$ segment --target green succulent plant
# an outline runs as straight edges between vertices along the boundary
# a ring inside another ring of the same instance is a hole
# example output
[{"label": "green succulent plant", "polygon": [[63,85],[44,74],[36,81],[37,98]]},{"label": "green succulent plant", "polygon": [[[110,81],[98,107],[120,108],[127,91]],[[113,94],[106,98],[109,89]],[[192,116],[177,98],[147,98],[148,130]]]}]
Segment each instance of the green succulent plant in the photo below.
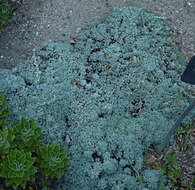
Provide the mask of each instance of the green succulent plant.
[{"label": "green succulent plant", "polygon": [[0,131],[0,153],[2,158],[4,155],[4,154],[8,154],[11,147],[14,143],[13,142],[13,141],[15,137],[14,135],[9,133],[8,128],[6,128]]},{"label": "green succulent plant", "polygon": [[5,108],[9,105],[2,93],[0,91],[0,118],[2,130],[1,128],[0,133],[0,178],[3,178],[7,187],[12,185],[15,190],[20,186],[24,189],[29,181],[35,181],[35,175],[38,172],[47,177],[54,177],[59,178],[67,168],[68,164],[70,161],[69,157],[65,149],[59,145],[52,144],[48,145],[43,145],[43,147],[40,147],[40,141],[42,136],[42,132],[33,118],[29,121],[22,117],[20,122],[15,122],[10,128],[5,118],[10,112]]},{"label": "green succulent plant", "polygon": [[15,122],[14,125],[13,132],[15,135],[15,144],[19,146],[21,150],[22,149],[23,149],[27,151],[36,152],[40,145],[40,141],[42,136],[42,133],[41,128],[36,127],[38,126],[36,122],[32,119],[28,121],[24,118],[22,116],[21,122]]},{"label": "green succulent plant", "polygon": [[6,178],[6,185],[7,187],[13,185],[13,188],[16,189],[20,184],[24,189],[26,186],[27,181],[34,181],[34,176],[37,171],[37,168],[33,166],[34,163],[36,158],[33,158],[30,152],[24,152],[24,150],[11,150],[7,156],[2,159],[0,166],[1,170],[0,171],[0,177]]},{"label": "green succulent plant", "polygon": [[66,157],[68,157],[68,155],[65,149],[64,149],[57,144],[57,145],[52,144],[48,146],[45,145],[41,148],[39,150],[37,162],[38,162],[42,172],[43,173],[47,176],[56,177],[56,178],[60,178],[63,173],[63,171],[67,170],[67,164],[68,164],[70,160]]}]

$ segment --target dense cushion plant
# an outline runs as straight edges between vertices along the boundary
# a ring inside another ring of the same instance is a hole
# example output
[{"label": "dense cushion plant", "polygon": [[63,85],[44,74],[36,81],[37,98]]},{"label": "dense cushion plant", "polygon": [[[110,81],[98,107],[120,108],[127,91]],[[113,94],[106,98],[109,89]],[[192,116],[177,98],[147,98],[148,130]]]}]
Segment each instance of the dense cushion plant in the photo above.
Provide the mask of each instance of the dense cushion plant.
[{"label": "dense cushion plant", "polygon": [[39,171],[47,177],[49,176],[52,177],[60,178],[64,171],[67,170],[67,167],[70,160],[66,151],[66,150],[58,145],[53,144],[46,146],[40,147],[40,140],[42,136],[41,128],[37,128],[37,123],[32,119],[28,121],[22,117],[21,122],[15,122],[13,127],[9,127],[5,117],[10,113],[6,108],[8,106],[8,102],[5,99],[2,92],[0,92],[0,125],[1,129],[0,134],[0,156],[1,160],[0,165],[0,178],[5,179],[6,185],[7,187],[12,185],[15,190],[19,186],[25,188],[29,180],[34,182],[35,178],[35,174]]},{"label": "dense cushion plant", "polygon": [[[180,81],[180,77],[185,68],[186,58],[171,40],[172,31],[164,22],[162,18],[134,7],[128,7],[120,9],[116,9],[101,22],[95,22],[82,30],[74,42],[60,41],[43,44],[40,48],[34,49],[32,59],[24,64],[19,64],[11,70],[0,70],[0,87],[6,96],[11,101],[9,107],[12,111],[6,121],[19,120],[23,117],[27,118],[34,117],[44,133],[40,144],[56,143],[63,146],[67,145],[71,154],[71,160],[68,171],[58,180],[58,190],[74,190],[78,188],[84,190],[98,189],[118,190],[116,189],[139,190],[148,189],[152,190],[167,189],[165,177],[160,175],[160,171],[156,171],[150,168],[144,168],[143,161],[144,148],[150,147],[159,148],[172,126],[170,121],[176,119],[190,103],[191,98],[187,85]],[[195,113],[191,112],[183,123],[192,119]],[[171,138],[171,143],[175,142]]]}]

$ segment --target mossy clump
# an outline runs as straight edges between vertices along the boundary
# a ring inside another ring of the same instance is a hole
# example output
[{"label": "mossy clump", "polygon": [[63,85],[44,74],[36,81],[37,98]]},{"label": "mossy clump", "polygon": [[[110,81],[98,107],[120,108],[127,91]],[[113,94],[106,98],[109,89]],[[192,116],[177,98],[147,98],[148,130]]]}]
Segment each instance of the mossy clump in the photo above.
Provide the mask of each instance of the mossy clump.
[{"label": "mossy clump", "polygon": [[[190,94],[186,84],[180,81],[180,77],[185,68],[186,58],[171,40],[172,31],[160,18],[155,15],[134,7],[128,7],[113,10],[112,14],[108,15],[103,22],[96,22],[81,31],[74,43],[63,41],[47,43],[34,50],[32,60],[25,64],[20,64],[11,71],[5,70],[0,70],[0,85],[3,91],[12,102],[10,106],[12,114],[8,119],[14,118],[18,119],[23,116],[27,118],[32,117],[36,119],[43,130],[43,143],[55,142],[68,147],[71,154],[71,162],[68,170],[58,182],[58,190],[71,189],[69,190],[82,189],[88,190],[95,189],[107,189],[111,190],[122,189],[132,190],[137,189],[148,189],[153,190],[166,189],[166,180],[154,170],[144,172],[143,163],[144,148],[152,146],[156,148],[162,144],[171,126],[170,121],[176,119],[190,103]],[[193,119],[194,111],[183,121],[185,122]]]}]

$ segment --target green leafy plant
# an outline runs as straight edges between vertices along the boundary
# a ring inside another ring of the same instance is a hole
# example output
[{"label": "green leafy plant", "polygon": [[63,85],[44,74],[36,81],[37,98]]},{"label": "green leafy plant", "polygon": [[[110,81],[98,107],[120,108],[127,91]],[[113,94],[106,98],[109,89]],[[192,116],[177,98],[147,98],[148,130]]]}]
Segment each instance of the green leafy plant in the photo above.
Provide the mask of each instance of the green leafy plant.
[{"label": "green leafy plant", "polygon": [[20,149],[24,149],[26,151],[36,152],[40,145],[40,141],[42,136],[41,128],[36,127],[38,126],[36,122],[32,119],[28,121],[24,118],[22,116],[21,122],[15,122],[14,125],[13,132],[15,136],[15,144],[19,145],[20,147]]},{"label": "green leafy plant", "polygon": [[67,165],[69,162],[69,160],[67,158],[67,152],[61,147],[57,144],[57,145],[52,144],[48,146],[44,145],[43,147],[39,149],[38,155],[38,159],[37,161],[42,172],[47,176],[56,177],[56,178],[60,178],[64,170],[67,170]]},{"label": "green leafy plant", "polygon": [[[0,93],[0,111],[1,125],[2,129],[0,131],[0,178],[4,179],[7,187],[12,185],[15,190],[20,186],[24,189],[29,181],[35,182],[35,176],[39,171],[42,175],[47,177],[52,177],[59,178],[67,168],[69,161],[70,163],[69,155],[64,148],[60,147],[60,145],[50,144],[52,145],[43,145],[43,147],[40,147],[40,142],[42,135],[41,129],[33,119],[29,120],[29,121],[22,117],[21,122],[15,122],[11,128],[6,122],[5,118],[10,112],[6,108],[8,101],[6,101],[2,93]],[[39,184],[43,187],[43,181]]]},{"label": "green leafy plant", "polygon": [[165,163],[161,164],[163,163],[160,163],[159,166],[161,169],[163,174],[167,174],[169,178],[170,177],[176,179],[180,178],[181,176],[181,172],[180,174],[179,168],[176,162],[175,161],[176,157],[176,153],[171,153],[173,154],[166,154],[166,159]]},{"label": "green leafy plant", "polygon": [[191,129],[193,128],[192,125],[187,125],[184,129],[180,128],[179,128],[176,130],[177,134],[178,135],[183,136],[183,142],[180,148],[182,150],[180,151],[185,151],[185,149],[186,149],[189,142],[188,134]]},{"label": "green leafy plant", "polygon": [[5,0],[0,0],[0,29],[2,29],[4,23],[12,18],[13,14],[12,11],[13,13],[13,9],[7,4],[6,4]]},{"label": "green leafy plant", "polygon": [[[165,159],[167,159],[163,162],[159,162],[157,163],[158,167],[162,170],[162,175],[166,175],[171,182],[169,185],[170,185],[172,189],[180,189],[180,185],[184,190],[183,186],[184,187],[188,190],[191,190],[195,188],[195,179],[193,180],[191,184],[183,184],[182,181],[183,178],[182,173],[176,161],[176,158],[177,154],[175,153],[171,153],[173,154],[166,154]],[[188,134],[193,127],[191,126],[193,125],[188,125],[184,128],[178,128],[176,131],[178,136],[182,137],[182,141],[180,144],[180,151],[185,151],[188,145],[189,140],[188,138]]]},{"label": "green leafy plant", "polygon": [[2,159],[0,166],[1,170],[0,175],[0,177],[6,178],[6,186],[14,185],[13,186],[15,190],[20,184],[24,189],[26,186],[27,181],[34,181],[34,176],[37,171],[37,168],[33,166],[34,162],[36,158],[33,158],[30,152],[25,153],[23,150],[18,150],[14,149],[16,150],[11,150],[7,156]]},{"label": "green leafy plant", "polygon": [[12,145],[12,147],[14,146],[14,142],[13,141],[15,137],[14,135],[9,133],[8,130],[8,128],[6,128],[0,131],[0,153],[2,158],[5,154],[8,154],[11,147]]},{"label": "green leafy plant", "polygon": [[166,175],[173,183],[171,183],[172,188],[173,187],[177,185],[179,183],[181,183],[182,177],[182,173],[181,173],[177,163],[176,160],[176,153],[171,153],[173,154],[166,154],[166,159],[164,163],[159,162],[158,165],[160,169],[161,167],[162,173],[162,175]]},{"label": "green leafy plant", "polygon": [[7,105],[8,107],[9,101],[6,101],[4,97],[2,92],[0,92],[0,128],[3,126],[7,126],[8,124],[6,120],[6,116],[10,114],[10,112],[7,108],[6,110]]}]

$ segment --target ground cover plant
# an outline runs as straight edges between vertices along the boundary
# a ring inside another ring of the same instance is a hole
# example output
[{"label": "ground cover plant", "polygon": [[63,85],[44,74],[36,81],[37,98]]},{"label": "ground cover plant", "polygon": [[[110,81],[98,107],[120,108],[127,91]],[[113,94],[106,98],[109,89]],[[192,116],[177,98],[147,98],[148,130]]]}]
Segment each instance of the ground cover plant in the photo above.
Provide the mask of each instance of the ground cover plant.
[{"label": "ground cover plant", "polygon": [[1,30],[4,24],[5,23],[12,18],[13,14],[12,13],[12,9],[6,0],[0,0],[0,28]]},{"label": "ground cover plant", "polygon": [[[172,126],[170,121],[176,119],[189,104],[192,98],[186,84],[180,81],[180,77],[185,68],[186,58],[171,40],[172,30],[165,25],[162,18],[134,7],[112,9],[112,14],[108,15],[103,22],[95,22],[81,31],[78,37],[70,42],[64,41],[45,43],[39,48],[35,49],[31,60],[25,64],[20,64],[11,70],[0,70],[0,88],[11,102],[9,107],[12,113],[7,119],[10,123],[13,119],[34,118],[43,130],[42,144],[55,143],[68,147],[71,154],[71,162],[68,171],[57,181],[59,190],[74,190],[79,188],[84,190],[99,189],[118,190],[116,189],[132,190],[136,189],[147,190],[169,189],[165,175],[162,176],[162,171],[143,167],[143,159],[144,149],[150,147],[159,148]],[[184,126],[187,121],[191,121],[195,113],[193,110],[183,122]],[[174,143],[173,137],[169,142]]]}]

